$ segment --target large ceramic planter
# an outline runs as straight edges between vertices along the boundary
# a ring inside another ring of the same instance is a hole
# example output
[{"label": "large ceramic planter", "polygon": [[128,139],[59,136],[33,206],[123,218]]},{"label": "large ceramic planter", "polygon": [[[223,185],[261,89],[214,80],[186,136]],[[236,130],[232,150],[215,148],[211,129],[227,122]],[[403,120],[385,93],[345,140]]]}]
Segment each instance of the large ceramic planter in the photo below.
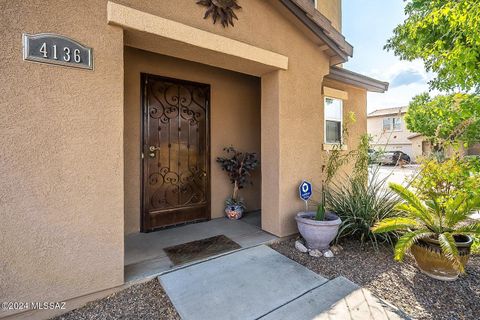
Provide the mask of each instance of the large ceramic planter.
[{"label": "large ceramic planter", "polygon": [[[438,240],[428,238],[419,240],[412,246],[411,251],[420,270],[427,275],[435,279],[446,281],[452,281],[457,279],[460,273],[454,267],[452,262],[443,255]],[[470,255],[470,250],[473,240],[468,236],[455,236],[456,244],[460,257],[461,264],[465,267]]]},{"label": "large ceramic planter", "polygon": [[316,213],[314,212],[300,212],[295,217],[299,231],[302,236],[305,240],[306,244],[309,249],[313,249],[324,250],[328,249],[330,244],[336,236],[341,222],[340,218],[336,215],[330,212],[326,213],[324,221],[320,221],[314,220]]},{"label": "large ceramic planter", "polygon": [[228,205],[230,206],[226,206],[225,211],[227,217],[232,220],[236,220],[241,219],[243,215],[243,211],[244,211],[242,207],[237,205]]}]

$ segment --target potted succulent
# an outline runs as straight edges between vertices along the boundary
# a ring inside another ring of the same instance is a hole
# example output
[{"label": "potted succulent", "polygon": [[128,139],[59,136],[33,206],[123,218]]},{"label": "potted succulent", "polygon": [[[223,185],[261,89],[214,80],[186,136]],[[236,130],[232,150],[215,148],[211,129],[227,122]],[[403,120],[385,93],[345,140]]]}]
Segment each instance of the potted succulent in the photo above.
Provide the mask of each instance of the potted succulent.
[{"label": "potted succulent", "polygon": [[457,279],[460,274],[464,273],[465,266],[469,258],[472,241],[472,236],[480,237],[480,222],[470,219],[470,214],[480,209],[480,175],[468,161],[462,161],[455,158],[442,162],[432,159],[423,165],[421,175],[418,181],[414,182],[416,194],[399,184],[391,183],[390,188],[403,199],[395,208],[402,216],[387,218],[377,223],[371,230],[376,233],[398,231],[403,233],[396,244],[394,258],[399,261],[403,260],[406,253],[410,250],[420,270],[431,277],[440,280],[451,281]]},{"label": "potted succulent", "polygon": [[253,182],[250,181],[251,173],[258,165],[258,159],[256,153],[239,152],[233,147],[228,147],[223,149],[227,155],[226,157],[218,157],[217,161],[220,165],[223,171],[226,171],[230,180],[233,185],[233,191],[232,196],[226,199],[225,204],[225,213],[228,218],[236,220],[241,218],[246,207],[242,198],[238,197],[239,190],[244,188]]},{"label": "potted succulent", "polygon": [[316,211],[299,212],[295,218],[299,232],[305,241],[307,248],[313,250],[328,250],[330,244],[335,238],[338,232],[341,220],[337,215],[332,212],[326,210],[325,203],[325,185],[323,185],[321,192],[321,199],[317,206]]}]

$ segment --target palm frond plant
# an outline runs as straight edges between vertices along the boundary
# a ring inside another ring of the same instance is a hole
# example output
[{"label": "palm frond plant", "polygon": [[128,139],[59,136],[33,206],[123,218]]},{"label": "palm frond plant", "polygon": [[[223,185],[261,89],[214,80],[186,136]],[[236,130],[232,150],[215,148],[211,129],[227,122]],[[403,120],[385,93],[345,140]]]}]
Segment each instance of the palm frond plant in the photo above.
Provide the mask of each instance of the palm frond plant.
[{"label": "palm frond plant", "polygon": [[[375,233],[382,233],[396,231],[403,233],[395,247],[394,258],[399,261],[403,260],[407,251],[411,251],[420,269],[425,273],[435,278],[443,280],[454,280],[463,272],[469,256],[473,237],[480,237],[480,222],[469,218],[471,214],[480,209],[480,172],[471,171],[469,164],[457,158],[444,162],[440,162],[432,160],[424,166],[418,182],[413,184],[418,187],[414,192],[398,184],[390,183],[389,188],[398,195],[403,201],[395,206],[395,210],[402,216],[386,218],[375,225],[371,230]],[[462,188],[455,184],[459,182],[458,176],[465,180],[461,182]],[[450,175],[445,179],[444,174]],[[469,174],[464,174],[466,169]],[[452,171],[444,171],[448,169]]]}]

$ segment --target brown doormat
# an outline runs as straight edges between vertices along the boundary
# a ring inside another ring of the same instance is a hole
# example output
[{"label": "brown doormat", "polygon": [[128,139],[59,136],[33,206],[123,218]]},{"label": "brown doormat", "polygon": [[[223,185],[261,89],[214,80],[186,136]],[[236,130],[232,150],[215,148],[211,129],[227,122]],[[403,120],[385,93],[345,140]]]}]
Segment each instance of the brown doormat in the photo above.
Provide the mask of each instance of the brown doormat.
[{"label": "brown doormat", "polygon": [[166,248],[164,250],[172,262],[176,265],[182,264],[216,255],[241,248],[239,244],[230,239],[224,235],[220,235],[212,237]]}]

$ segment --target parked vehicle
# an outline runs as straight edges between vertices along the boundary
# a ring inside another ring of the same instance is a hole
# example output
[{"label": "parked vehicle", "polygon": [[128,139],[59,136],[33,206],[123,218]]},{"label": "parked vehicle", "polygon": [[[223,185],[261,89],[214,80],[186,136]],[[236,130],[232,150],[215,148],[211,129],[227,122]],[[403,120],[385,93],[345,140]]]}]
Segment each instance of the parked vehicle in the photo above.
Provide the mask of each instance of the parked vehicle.
[{"label": "parked vehicle", "polygon": [[405,153],[401,151],[385,151],[387,152],[380,153],[376,159],[376,163],[383,165],[397,165],[402,163],[407,163],[407,164],[411,162],[410,156]]},{"label": "parked vehicle", "polygon": [[373,164],[377,163],[377,159],[380,155],[381,154],[373,149],[368,149],[368,156],[369,164]]}]

